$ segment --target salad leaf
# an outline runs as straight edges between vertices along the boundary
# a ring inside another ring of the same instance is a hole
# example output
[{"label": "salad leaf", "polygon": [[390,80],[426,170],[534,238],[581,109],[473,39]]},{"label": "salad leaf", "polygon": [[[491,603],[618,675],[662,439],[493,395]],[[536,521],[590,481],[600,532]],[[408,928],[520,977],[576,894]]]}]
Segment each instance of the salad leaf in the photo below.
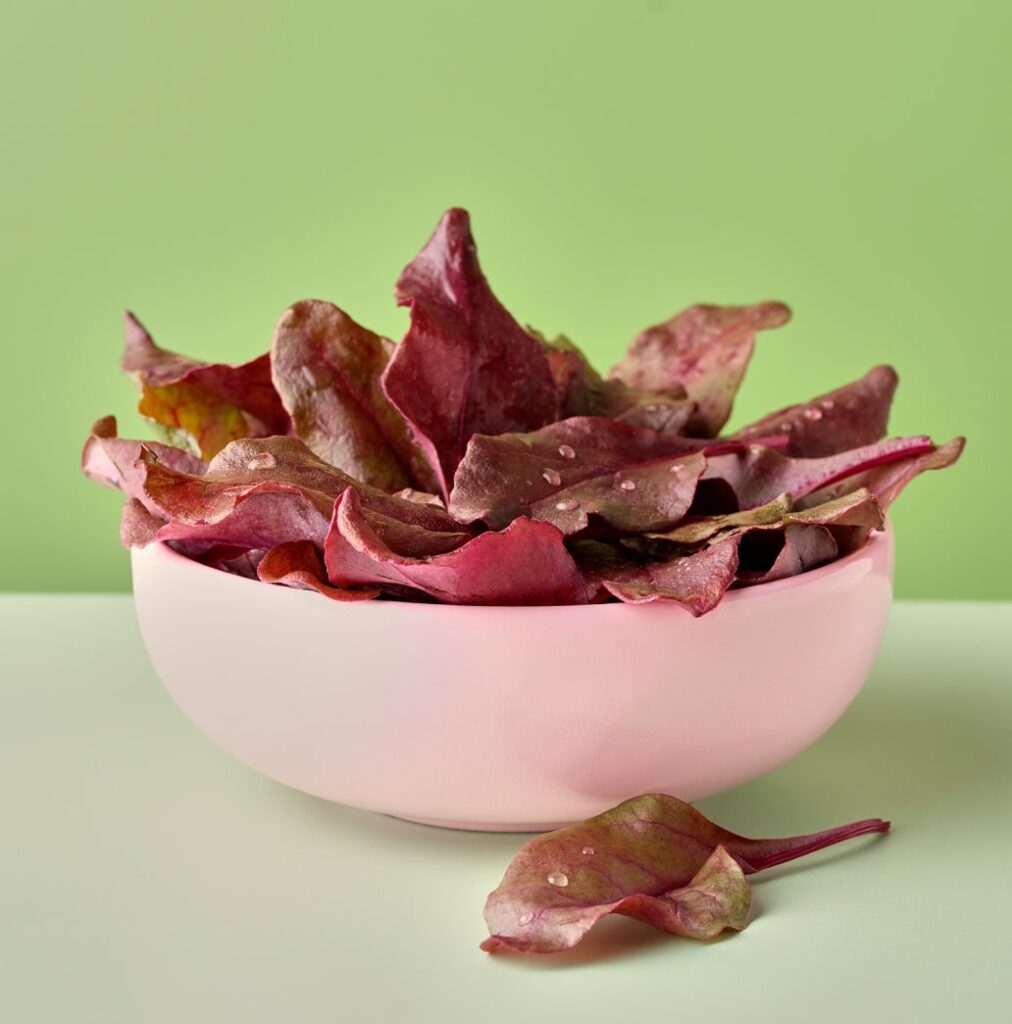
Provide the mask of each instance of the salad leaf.
[{"label": "salad leaf", "polygon": [[781,409],[736,432],[733,436],[744,439],[756,438],[784,432],[789,438],[785,453],[794,456],[813,457],[830,455],[874,443],[886,435],[891,404],[898,382],[897,374],[891,366],[875,366],[862,378],[806,402]]},{"label": "salad leaf", "polygon": [[[815,833],[783,839],[748,839],[718,827],[690,805],[665,794],[638,796],[586,821],[535,837],[523,846],[485,903],[484,917],[491,936],[481,944],[487,952],[502,948],[528,953],[555,953],[577,945],[598,920],[610,913],[626,914],[667,930],[696,937],[709,937],[712,928],[743,928],[747,921],[748,899],[743,877],[858,836],[889,831],[888,821],[869,819]],[[671,921],[682,922],[681,928],[668,928]]]},{"label": "salad leaf", "polygon": [[271,381],[270,359],[266,354],[242,365],[205,364],[160,348],[132,312],[125,313],[126,340],[121,367],[135,378],[141,393],[137,411],[164,427],[168,435],[205,459],[210,458],[232,440],[248,436],[258,437],[289,433],[290,420]]},{"label": "salad leaf", "polygon": [[[785,493],[793,500],[878,467],[932,452],[935,447],[929,438],[921,437],[893,439],[819,458],[792,458],[766,446],[754,445],[742,451],[718,455],[709,459],[704,478],[723,480],[733,491],[742,510],[765,504]],[[855,487],[863,485],[855,481]]]},{"label": "salad leaf", "polygon": [[892,367],[878,366],[856,381],[758,420],[729,437],[719,437],[760,331],[786,323],[790,310],[777,301],[743,306],[696,305],[640,334],[605,378],[564,335],[551,340],[519,324],[496,298],[482,272],[466,211],[451,208],[397,282],[396,298],[410,309],[408,332],[399,346],[365,328],[330,302],[312,299],[295,303],[280,317],[269,353],[237,366],[205,363],[159,348],[139,321],[127,313],[123,367],[141,386],[140,410],[162,427],[173,444],[120,439],[112,416],[96,422],[81,454],[84,474],[127,495],[119,534],[127,547],[161,542],[206,565],[265,582],[308,588],[338,599],[385,598],[502,604],[675,601],[697,616],[712,610],[728,588],[786,578],[854,550],[884,525],[884,510],[919,472],[951,465],[962,454],[962,437],[938,449],[928,437],[883,439],[897,379]]},{"label": "salad leaf", "polygon": [[605,380],[600,376],[580,350],[563,335],[549,342],[538,332],[528,328],[531,333],[542,340],[551,371],[559,394],[559,420],[579,416],[601,416],[675,435],[681,434],[692,415],[695,405],[687,396],[684,387],[677,384],[666,390],[654,391],[632,388],[617,378]]},{"label": "salad leaf", "polygon": [[137,462],[145,451],[164,465],[186,474],[201,475],[206,469],[206,463],[182,450],[155,442],[143,442],[118,438],[116,417],[107,416],[96,421],[82,451],[81,462],[82,471],[86,476],[107,487],[120,490],[136,500],[150,512],[154,512],[143,491],[144,469]]},{"label": "salad leaf", "polygon": [[149,512],[141,502],[135,498],[127,498],[122,510],[120,525],[120,540],[124,547],[144,547],[157,539],[158,532],[165,523],[165,520]]},{"label": "salad leaf", "polygon": [[597,921],[612,913],[636,919],[671,934],[699,940],[710,940],[726,929],[743,930],[748,922],[751,906],[751,890],[740,864],[719,844],[687,885],[654,895],[637,891],[617,899],[609,899],[603,894],[601,903],[577,907],[561,927],[554,923],[543,927],[534,912],[525,913],[519,920],[530,918],[524,933],[517,935],[492,935],[481,943],[481,948],[489,953],[504,948],[523,953],[545,953],[558,952],[576,945]]},{"label": "salad leaf", "polygon": [[733,513],[711,516],[687,517],[675,528],[666,532],[648,534],[651,538],[689,545],[703,542],[719,534],[725,535],[730,531],[745,533],[755,530],[780,528],[788,524],[817,525],[865,526],[871,529],[881,529],[884,522],[883,512],[877,500],[867,489],[861,488],[838,497],[803,509],[794,509],[790,494],[780,494],[764,504]]},{"label": "salad leaf", "polygon": [[263,582],[280,584],[291,587],[314,590],[333,600],[340,601],[353,601],[374,598],[381,592],[375,588],[347,589],[334,587],[328,583],[323,562],[315,545],[309,541],[293,541],[274,546],[264,554],[257,567],[257,576]]},{"label": "salad leaf", "polygon": [[444,602],[458,604],[586,604],[587,587],[564,543],[561,533],[552,525],[518,517],[502,532],[480,534],[452,551],[420,558],[396,553],[383,541],[365,513],[357,491],[350,488],[337,503],[332,526],[325,543],[325,560],[329,579],[337,586],[388,585],[420,591]]},{"label": "salad leaf", "polygon": [[922,472],[947,468],[957,461],[965,445],[965,438],[957,437],[944,445],[923,449],[917,446],[899,458],[892,459],[869,466],[857,473],[838,481],[831,481],[818,490],[809,494],[801,507],[815,507],[830,501],[837,502],[843,500],[851,488],[862,488],[871,493],[880,507],[885,511],[910,482]]},{"label": "salad leaf", "polygon": [[393,352],[393,343],[361,326],[338,307],[328,302],[308,300],[294,304],[283,314],[275,330],[270,356],[272,379],[298,435],[314,453],[362,482],[390,491],[415,485],[429,489],[436,486],[435,478],[403,417],[389,402],[379,382]]},{"label": "salad leaf", "polygon": [[[945,444],[926,452],[914,452],[897,461],[872,467],[847,479],[835,482],[810,494],[799,503],[803,507],[819,508],[831,503],[846,502],[848,489],[853,487],[868,491],[873,497],[877,507],[884,512],[912,480],[923,472],[947,468],[958,460],[965,446],[965,438],[957,437]],[[872,523],[861,522],[857,523],[843,522],[832,527],[841,555],[855,550],[863,544],[872,530],[878,528]]]},{"label": "salad leaf", "polygon": [[790,308],[777,301],[744,306],[694,305],[661,324],[646,329],[632,340],[624,357],[608,374],[632,387],[661,392],[681,385],[696,406],[688,424],[688,433],[700,436],[716,436],[729,417],[734,399],[753,351],[757,331],[784,325],[790,318]]},{"label": "salad leaf", "polygon": [[[784,579],[815,568],[837,557],[838,548],[832,532],[823,525],[788,524],[775,532],[751,532],[744,536],[739,546],[740,563],[737,578],[737,584],[753,585]],[[767,562],[769,567],[754,568],[756,562]],[[757,541],[758,552],[751,548],[751,541]],[[768,554],[772,550],[774,558],[769,562]]]},{"label": "salad leaf", "polygon": [[686,608],[696,618],[714,609],[734,581],[738,566],[738,547],[740,538],[733,536],[689,554],[679,554],[642,563],[630,561],[623,565],[612,564],[596,570],[591,568],[589,574],[604,590],[626,603],[645,603],[662,599],[676,602]]},{"label": "salad leaf", "polygon": [[[494,528],[501,528],[518,515],[527,514],[536,506],[549,508],[567,488],[613,475],[620,470],[688,456],[701,451],[716,452],[741,449],[742,442],[725,445],[662,434],[649,429],[599,417],[574,417],[526,434],[474,435],[457,471],[449,503],[450,512],[463,523],[481,519]],[[642,499],[636,488],[624,490],[620,498],[632,507]],[[676,473],[664,478],[676,483]]]},{"label": "salad leaf", "polygon": [[515,321],[494,295],[481,271],[466,211],[453,208],[445,214],[426,246],[402,273],[396,288],[397,301],[410,308],[411,326],[392,357],[383,377],[385,394],[411,426],[438,479],[443,495],[450,494],[454,472],[472,435],[533,430],[553,421],[558,415],[558,391],[541,344]]}]

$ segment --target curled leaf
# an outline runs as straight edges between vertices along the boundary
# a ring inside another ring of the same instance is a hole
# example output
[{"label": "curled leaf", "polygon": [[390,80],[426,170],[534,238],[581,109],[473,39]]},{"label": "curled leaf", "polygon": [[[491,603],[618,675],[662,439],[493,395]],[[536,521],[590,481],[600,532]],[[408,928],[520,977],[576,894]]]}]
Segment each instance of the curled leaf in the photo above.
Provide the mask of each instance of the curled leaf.
[{"label": "curled leaf", "polygon": [[738,584],[753,585],[770,582],[794,576],[829,562],[837,556],[838,548],[832,532],[823,525],[788,524],[775,531],[753,531],[746,534],[739,543],[739,568],[736,580]]},{"label": "curled leaf", "polygon": [[577,346],[562,335],[549,342],[537,332],[529,328],[530,332],[542,340],[551,371],[559,393],[559,420],[579,416],[605,417],[675,435],[681,434],[692,416],[695,407],[680,384],[659,392],[633,388],[616,378],[605,380],[600,376]]},{"label": "curled leaf", "polygon": [[737,431],[733,436],[742,439],[752,439],[782,432],[789,437],[785,454],[803,457],[825,456],[874,443],[884,437],[887,431],[890,408],[898,382],[897,374],[891,366],[881,365],[873,368],[862,378],[806,402],[781,409]]},{"label": "curled leaf", "polygon": [[729,417],[734,399],[753,351],[757,331],[784,325],[791,318],[788,307],[777,301],[744,306],[693,305],[665,322],[644,330],[630,344],[625,356],[608,374],[632,387],[652,391],[664,391],[681,386],[696,405],[686,429],[696,436],[716,436]]},{"label": "curled leaf", "polygon": [[427,244],[398,280],[396,294],[399,303],[410,307],[411,324],[405,337],[396,349],[382,380],[386,395],[411,426],[436,473],[442,492],[449,495],[454,473],[472,435],[534,430],[554,420],[558,414],[558,391],[541,344],[515,321],[493,294],[480,268],[467,212],[453,208],[445,214]]},{"label": "curled leaf", "polygon": [[123,547],[144,547],[157,539],[158,532],[165,523],[165,520],[149,512],[141,502],[134,498],[128,498],[123,506],[120,524],[120,539]]},{"label": "curled leaf", "polygon": [[359,480],[387,491],[417,485],[427,488],[435,487],[435,478],[402,415],[389,403],[380,382],[394,349],[393,343],[361,326],[339,308],[328,302],[308,300],[294,304],[283,314],[275,330],[271,351],[272,379],[298,435],[316,455]]},{"label": "curled leaf", "polygon": [[[535,837],[525,844],[509,866],[499,886],[488,897],[483,914],[491,936],[481,946],[489,951],[502,947],[529,953],[554,953],[577,945],[598,920],[610,913],[624,913],[679,934],[708,937],[711,927],[745,927],[748,906],[747,891],[731,862],[747,875],[858,836],[889,831],[889,822],[870,819],[816,833],[782,839],[748,839],[718,827],[690,805],[668,795],[652,794],[633,798],[587,821]],[[715,915],[712,921],[705,919],[707,911]],[[655,899],[674,905],[669,909]]]},{"label": "curled leaf", "polygon": [[117,423],[115,417],[107,416],[96,421],[82,451],[81,465],[84,475],[107,487],[121,490],[130,497],[135,499],[150,512],[154,513],[143,491],[144,469],[138,463],[143,451],[152,459],[171,469],[194,476],[203,474],[207,467],[205,462],[177,448],[155,442],[144,442],[119,438],[117,434]]},{"label": "curled leaf", "polygon": [[[851,477],[824,487],[810,494],[800,502],[801,508],[822,508],[847,499],[843,492],[852,487],[860,487],[872,495],[878,508],[884,512],[911,481],[923,472],[947,468],[959,460],[965,445],[965,438],[959,436],[945,444],[927,451],[914,451],[902,459],[871,467]],[[832,528],[841,553],[853,552],[866,541],[870,532],[880,527],[874,523],[842,521]]]},{"label": "curled leaf", "polygon": [[123,369],[134,377],[141,391],[138,412],[161,425],[172,439],[180,442],[205,459],[211,458],[231,441],[248,436],[257,437],[289,433],[290,420],[272,383],[270,361],[267,354],[241,365],[205,364],[159,348],[141,323],[129,311],[125,316],[126,342],[121,364]]},{"label": "curled leaf", "polygon": [[[699,940],[710,940],[726,929],[742,930],[747,926],[751,904],[751,891],[742,868],[722,846],[718,846],[687,885],[656,895],[637,893],[584,910],[577,927],[592,926],[605,915],[616,914],[636,919],[671,934]],[[519,952],[547,953],[560,951],[574,944],[558,945],[560,939],[553,936],[547,939],[492,935],[480,944],[487,953],[504,947]],[[568,942],[568,934],[560,940]]]},{"label": "curled leaf", "polygon": [[837,482],[854,478],[852,486],[841,487],[839,494],[864,486],[858,475],[873,469],[935,451],[930,438],[922,437],[898,438],[820,458],[793,458],[766,446],[752,445],[741,451],[718,455],[709,459],[704,478],[723,480],[735,494],[740,509],[750,509],[770,502],[785,493],[794,501]]},{"label": "curled leaf", "polygon": [[356,490],[349,488],[338,502],[324,549],[328,577],[336,586],[391,586],[419,591],[446,603],[511,605],[578,604],[587,603],[587,588],[570,554],[566,551],[561,533],[551,525],[519,517],[500,533],[483,533],[448,552],[419,557],[399,554],[390,548],[364,510],[362,502]]},{"label": "curled leaf", "polygon": [[623,564],[606,565],[600,568],[590,567],[585,570],[589,578],[595,581],[606,591],[626,603],[640,604],[660,600],[674,601],[698,617],[714,609],[734,581],[738,565],[738,537],[731,537],[689,554],[678,554],[641,563],[630,559]]},{"label": "curled leaf", "polygon": [[331,600],[342,601],[355,601],[377,597],[380,591],[374,588],[350,589],[333,587],[327,580],[325,568],[315,545],[309,541],[294,541],[277,545],[266,552],[257,567],[257,576],[263,582],[280,584],[291,587],[314,590]]},{"label": "curled leaf", "polygon": [[[562,493],[577,485],[596,481],[610,488],[615,472],[692,455],[701,451],[726,451],[728,447],[710,447],[716,443],[661,434],[653,430],[598,417],[574,417],[526,434],[478,435],[472,438],[457,471],[449,504],[450,512],[463,523],[480,519],[499,529],[520,514],[531,515],[535,508],[551,513],[553,504],[577,499]],[[638,499],[636,487],[621,490],[616,500],[634,504]],[[664,479],[679,490],[678,474],[671,473]],[[739,441],[730,445],[732,451],[741,446]]]}]

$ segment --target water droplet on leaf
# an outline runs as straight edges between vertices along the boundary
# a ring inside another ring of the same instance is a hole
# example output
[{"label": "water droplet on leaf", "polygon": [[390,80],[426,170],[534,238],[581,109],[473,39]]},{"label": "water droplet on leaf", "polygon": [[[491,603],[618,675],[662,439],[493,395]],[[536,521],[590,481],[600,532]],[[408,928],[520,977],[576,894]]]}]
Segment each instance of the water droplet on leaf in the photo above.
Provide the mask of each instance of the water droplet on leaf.
[{"label": "water droplet on leaf", "polygon": [[253,456],[247,463],[247,468],[251,471],[259,471],[273,469],[276,465],[276,458],[269,452],[264,451]]},{"label": "water droplet on leaf", "polygon": [[595,852],[594,848],[590,846],[584,846],[580,852],[584,855],[593,855]]},{"label": "water droplet on leaf", "polygon": [[521,926],[525,926],[531,923],[535,915],[531,912],[527,912],[521,916],[518,920],[518,924]]},{"label": "water droplet on leaf", "polygon": [[559,455],[567,459],[574,459],[576,455],[575,449],[567,444],[563,444],[558,447]]},{"label": "water droplet on leaf", "polygon": [[812,421],[817,421],[821,419],[823,414],[819,408],[810,408],[805,410],[804,417]]},{"label": "water droplet on leaf", "polygon": [[555,508],[560,511],[572,511],[578,508],[578,504],[575,500],[569,499],[563,499],[555,503]]},{"label": "water droplet on leaf", "polygon": [[619,488],[624,491],[632,491],[636,489],[636,483],[630,479],[623,479],[618,484]]},{"label": "water droplet on leaf", "polygon": [[561,482],[561,477],[557,471],[550,469],[545,469],[542,473],[543,479],[551,485],[554,486],[558,486]]},{"label": "water droplet on leaf", "polygon": [[559,872],[553,872],[547,876],[548,883],[557,887],[566,887],[569,883],[569,878],[565,873]]}]

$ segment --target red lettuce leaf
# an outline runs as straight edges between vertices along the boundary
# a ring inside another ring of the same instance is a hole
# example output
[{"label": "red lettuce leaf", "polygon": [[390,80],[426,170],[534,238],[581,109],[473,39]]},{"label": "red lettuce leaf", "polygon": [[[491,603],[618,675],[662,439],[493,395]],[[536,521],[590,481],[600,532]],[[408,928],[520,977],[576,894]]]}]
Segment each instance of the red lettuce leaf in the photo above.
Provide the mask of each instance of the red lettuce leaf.
[{"label": "red lettuce leaf", "polygon": [[210,545],[227,545],[250,549],[268,549],[288,541],[311,540],[322,549],[329,527],[335,499],[352,481],[348,476],[320,459],[295,437],[274,437],[259,439],[245,438],[232,442],[209,462],[206,472],[197,477],[148,458],[139,463],[144,473],[143,493],[150,508],[170,521],[158,533],[157,540],[199,542]]},{"label": "red lettuce leaf", "polygon": [[726,535],[730,530],[740,534],[759,529],[777,529],[792,523],[804,525],[817,525],[866,526],[872,529],[881,529],[884,521],[883,512],[876,499],[867,489],[860,488],[832,500],[800,509],[794,508],[789,494],[779,494],[767,503],[737,512],[715,516],[687,517],[676,527],[666,532],[649,534],[649,538],[687,545],[702,543],[719,534]]},{"label": "red lettuce leaf", "polygon": [[901,458],[868,467],[837,482],[831,481],[819,489],[809,494],[800,504],[800,508],[813,508],[831,501],[840,501],[851,488],[864,488],[873,495],[882,511],[886,510],[910,482],[923,472],[945,468],[952,465],[959,459],[965,446],[965,438],[957,437],[943,445],[925,450],[914,450]]},{"label": "red lettuce leaf", "polygon": [[442,507],[405,500],[359,484],[311,452],[301,440],[289,436],[261,439],[242,439],[231,443],[209,463],[206,473],[199,477],[177,472],[157,462],[146,463],[143,491],[153,510],[171,521],[159,531],[158,540],[192,540],[267,549],[290,541],[309,540],[322,549],[328,535],[336,498],[355,483],[368,507],[384,525],[389,517],[391,530],[410,533],[414,529],[427,539],[439,541],[442,550],[459,544],[468,537]]},{"label": "red lettuce leaf", "polygon": [[330,599],[338,601],[357,601],[376,597],[381,592],[376,588],[347,589],[334,587],[327,582],[325,567],[316,546],[311,541],[296,541],[277,545],[266,552],[257,567],[257,576],[263,582],[280,584],[294,588],[314,590]]},{"label": "red lettuce leaf", "polygon": [[[477,435],[472,438],[457,471],[448,506],[453,516],[464,523],[481,519],[494,528],[501,528],[518,515],[529,514],[534,507],[551,510],[555,503],[570,501],[561,494],[577,485],[607,477],[610,489],[612,473],[646,464],[683,457],[699,452],[716,453],[738,450],[742,442],[726,444],[677,437],[599,417],[574,417],[526,434]],[[619,493],[618,498],[632,504],[637,501],[636,487]],[[670,474],[667,478],[675,486],[677,474]]]},{"label": "red lettuce leaf", "polygon": [[[753,585],[770,582],[794,576],[827,563],[837,557],[838,547],[831,531],[826,526],[788,524],[775,531],[757,531],[746,534],[739,545],[739,568],[736,578],[737,585]],[[754,539],[759,540],[759,550],[753,554],[750,543]],[[753,560],[769,563],[755,569]],[[771,563],[768,557],[770,551],[775,553]]]},{"label": "red lettuce leaf", "polygon": [[128,498],[123,506],[120,523],[120,540],[123,547],[144,547],[157,539],[158,532],[165,523],[165,520],[149,512],[141,502],[135,498]]},{"label": "red lettuce leaf", "polygon": [[787,455],[813,457],[829,455],[874,443],[884,437],[887,431],[890,408],[899,379],[893,367],[882,365],[873,368],[862,378],[804,403],[781,409],[736,432],[735,438],[752,439],[779,433],[788,434]]},{"label": "red lettuce leaf", "polygon": [[680,435],[688,423],[695,407],[680,384],[663,391],[649,391],[630,387],[621,380],[602,378],[579,349],[563,335],[549,342],[533,329],[527,329],[543,341],[546,356],[559,393],[559,412],[556,419],[565,419],[577,416],[596,416],[614,419],[670,434]]},{"label": "red lettuce leaf", "polygon": [[82,471],[87,477],[107,487],[120,490],[136,500],[151,513],[155,512],[144,494],[143,485],[145,471],[138,461],[145,450],[163,465],[187,474],[200,475],[206,470],[207,464],[189,453],[174,447],[153,442],[144,442],[118,438],[116,417],[107,416],[96,421],[82,451],[81,462]]},{"label": "red lettuce leaf", "polygon": [[382,539],[355,489],[348,489],[336,505],[332,526],[324,547],[328,578],[337,586],[379,585],[415,589],[447,603],[512,605],[579,604],[587,602],[587,587],[564,545],[561,533],[553,526],[523,518],[516,519],[502,532],[481,534],[449,552],[418,558],[394,552]]},{"label": "red lettuce leaf", "polygon": [[787,494],[793,501],[837,482],[855,477],[853,485],[841,490],[851,490],[864,485],[856,477],[868,470],[934,451],[935,447],[928,437],[894,438],[875,444],[820,458],[793,458],[771,448],[760,445],[752,445],[741,451],[717,455],[709,459],[704,479],[722,479],[733,491],[740,509],[747,509],[766,504],[781,494]]},{"label": "red lettuce leaf", "polygon": [[530,518],[553,524],[567,536],[576,533],[588,527],[590,515],[594,515],[615,530],[631,533],[663,529],[680,520],[691,506],[698,480],[705,469],[706,461],[701,453],[631,465],[615,473],[607,472],[560,489],[551,497],[534,502],[530,508]]},{"label": "red lettuce leaf", "polygon": [[[635,892],[619,899],[579,908],[575,917],[560,928],[557,924],[542,929],[532,911],[527,930],[531,935],[505,936],[492,935],[481,943],[481,948],[489,953],[504,948],[523,953],[543,953],[558,952],[575,945],[596,922],[610,914],[627,916],[674,935],[700,940],[710,940],[726,929],[743,930],[747,925],[751,907],[751,890],[741,866],[722,846],[718,846],[687,885],[657,895]],[[585,846],[589,856],[597,851]]]},{"label": "red lettuce leaf", "polygon": [[632,340],[624,358],[608,373],[631,387],[652,391],[664,391],[681,386],[696,406],[688,424],[688,432],[700,436],[716,436],[729,417],[734,399],[751,356],[757,330],[781,326],[791,318],[789,308],[778,301],[742,306],[693,305],[664,323],[647,329]]},{"label": "red lettuce leaf", "polygon": [[[651,794],[631,799],[587,821],[535,837],[523,846],[506,871],[502,882],[488,897],[483,914],[491,936],[481,946],[487,950],[505,947],[521,952],[542,953],[557,952],[575,946],[603,915],[621,911],[622,902],[634,896],[662,898],[686,886],[705,889],[707,881],[735,907],[734,921],[741,921],[741,888],[719,854],[701,880],[697,877],[720,846],[746,875],[780,864],[854,837],[888,831],[890,823],[872,818],[813,834],[780,839],[748,839],[720,828],[691,806],[669,795]],[[638,913],[632,915],[655,925],[667,916]]]},{"label": "red lettuce leaf", "polygon": [[143,464],[144,478],[143,491],[155,510],[168,518],[195,525],[209,525],[219,522],[254,495],[277,494],[303,498],[329,519],[335,498],[354,481],[343,472],[320,459],[299,439],[292,437],[272,437],[259,439],[245,438],[232,442],[210,461],[205,472],[197,476],[178,471],[156,459],[147,458]]},{"label": "red lettuce leaf", "polygon": [[603,565],[581,564],[587,579],[623,602],[638,604],[661,600],[673,601],[683,606],[696,618],[714,609],[734,581],[738,566],[738,546],[740,538],[734,536],[688,554],[679,554],[642,563],[627,559],[623,562],[610,559]]},{"label": "red lettuce leaf", "polygon": [[319,457],[359,480],[389,492],[415,485],[430,489],[436,486],[435,478],[403,417],[390,403],[382,389],[381,378],[394,350],[393,343],[361,326],[339,308],[328,302],[305,300],[286,310],[276,328],[271,350],[271,366],[274,385],[292,420],[296,432]]},{"label": "red lettuce leaf", "polygon": [[141,390],[138,412],[163,426],[173,441],[179,441],[207,460],[233,440],[249,436],[258,437],[289,433],[291,424],[287,413],[272,383],[270,361],[267,354],[242,365],[204,364],[158,347],[142,324],[129,312],[125,315],[126,341],[121,367],[134,377]]},{"label": "red lettuce leaf", "polygon": [[450,492],[454,472],[472,435],[534,430],[556,419],[558,412],[558,391],[541,344],[513,319],[492,292],[480,269],[466,211],[453,208],[445,214],[424,249],[403,272],[396,286],[397,302],[410,307],[411,323],[404,340],[398,345],[383,377],[384,392],[412,427],[437,475],[444,496]]},{"label": "red lettuce leaf", "polygon": [[[945,444],[926,452],[914,453],[901,460],[874,467],[811,493],[798,504],[803,509],[824,507],[828,504],[845,500],[846,496],[840,493],[852,487],[866,489],[873,497],[878,508],[884,512],[912,480],[923,472],[947,468],[959,460],[965,445],[965,438],[958,437]],[[841,554],[852,552],[864,544],[872,530],[880,528],[873,523],[842,521],[831,526]]]}]

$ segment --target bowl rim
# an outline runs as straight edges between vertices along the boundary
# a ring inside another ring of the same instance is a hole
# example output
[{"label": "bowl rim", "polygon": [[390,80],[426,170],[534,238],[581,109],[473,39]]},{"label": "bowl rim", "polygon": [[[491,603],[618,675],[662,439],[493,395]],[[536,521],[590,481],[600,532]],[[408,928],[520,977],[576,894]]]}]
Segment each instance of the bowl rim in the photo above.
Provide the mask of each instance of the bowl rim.
[{"label": "bowl rim", "polygon": [[[893,526],[887,515],[883,529],[874,531],[860,547],[844,556],[811,570],[783,579],[727,591],[718,605],[758,600],[766,596],[790,590],[802,590],[845,570],[853,563],[869,557],[876,545],[888,545],[893,539]],[[327,604],[345,608],[350,607],[452,609],[459,613],[460,609],[499,609],[516,613],[547,612],[554,610],[629,608],[631,604],[619,601],[588,604],[520,605],[497,605],[457,604],[403,600],[393,601],[364,600],[353,602],[323,601]],[[273,584],[223,571],[190,558],[172,549],[167,542],[155,541],[143,548],[131,548],[131,556],[144,553],[177,565],[185,563],[195,571],[214,573],[234,583],[297,593],[313,600],[320,600],[322,596],[310,590]],[[659,600],[645,605],[682,608],[677,602]]]}]

